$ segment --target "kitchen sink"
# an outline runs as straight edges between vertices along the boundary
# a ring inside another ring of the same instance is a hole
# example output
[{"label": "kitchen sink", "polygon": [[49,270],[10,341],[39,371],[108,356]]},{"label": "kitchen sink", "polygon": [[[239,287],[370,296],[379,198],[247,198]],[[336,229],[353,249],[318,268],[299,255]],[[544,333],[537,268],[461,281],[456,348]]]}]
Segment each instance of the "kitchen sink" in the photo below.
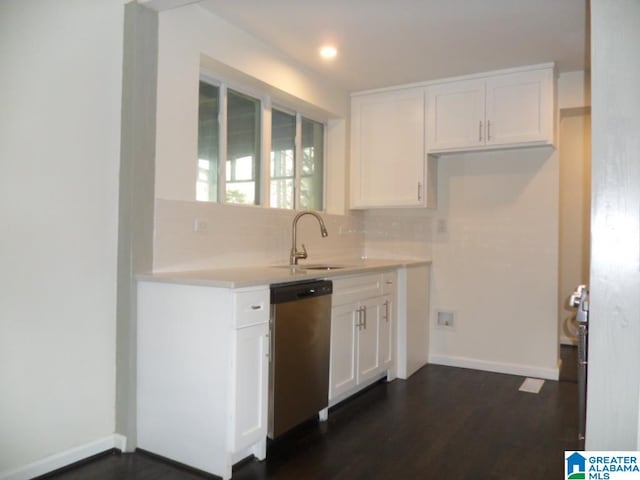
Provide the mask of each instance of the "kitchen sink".
[{"label": "kitchen sink", "polygon": [[296,265],[279,265],[274,267],[279,268],[287,268],[293,271],[304,271],[309,270],[328,271],[341,269],[348,268],[348,265],[328,264],[298,264]]},{"label": "kitchen sink", "polygon": [[320,264],[319,264],[315,265],[299,265],[302,269],[309,270],[334,270],[347,268],[347,266],[345,265]]}]

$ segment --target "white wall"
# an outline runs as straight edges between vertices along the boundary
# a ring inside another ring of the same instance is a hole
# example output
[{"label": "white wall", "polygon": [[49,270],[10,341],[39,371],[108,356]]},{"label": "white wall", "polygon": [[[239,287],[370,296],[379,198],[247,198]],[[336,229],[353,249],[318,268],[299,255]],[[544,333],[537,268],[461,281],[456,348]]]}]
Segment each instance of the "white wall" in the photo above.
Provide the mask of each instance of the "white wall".
[{"label": "white wall", "polygon": [[558,76],[557,91],[557,107],[560,111],[566,109],[587,107],[591,105],[591,83],[590,72],[586,71],[575,71],[571,72],[563,72]]},{"label": "white wall", "polygon": [[294,101],[303,109],[313,110],[331,121],[328,129],[329,147],[327,174],[327,211],[342,214],[345,210],[345,191],[346,119],[348,115],[349,99],[347,92],[321,80],[317,73],[309,73],[276,50],[197,5],[191,5],[160,13],[159,36],[156,181],[156,198],[189,201],[195,200],[195,185],[197,161],[198,83],[202,64],[214,75],[258,89],[267,90],[270,94]]},{"label": "white wall", "polygon": [[39,470],[24,468],[83,445],[99,443],[114,432],[115,345],[115,309],[118,175],[120,126],[123,2],[96,0],[6,0],[0,3],[0,106],[0,165],[0,216],[2,227],[0,242],[0,478],[25,478]]},{"label": "white wall", "polygon": [[[432,324],[430,354],[432,362],[548,378],[557,378],[558,344],[557,319],[558,155],[552,148],[541,148],[454,155],[439,158],[439,179],[438,218],[446,222],[446,233],[434,232],[431,308]],[[450,330],[434,326],[437,310],[454,311],[454,328]]]},{"label": "white wall", "polygon": [[[441,156],[438,160],[438,209],[434,211],[415,209],[370,211],[365,214],[365,251],[368,256],[398,256],[432,258],[430,362],[518,374],[554,378],[557,374],[558,346],[557,309],[558,177],[558,154],[549,147]],[[437,309],[455,312],[455,326],[453,331],[435,327]]]},{"label": "white wall", "polygon": [[638,370],[640,363],[640,207],[640,89],[640,59],[636,48],[640,45],[640,3],[636,0],[591,0],[592,116],[592,184],[590,308],[586,448],[590,450],[638,450],[640,446],[640,374]]}]

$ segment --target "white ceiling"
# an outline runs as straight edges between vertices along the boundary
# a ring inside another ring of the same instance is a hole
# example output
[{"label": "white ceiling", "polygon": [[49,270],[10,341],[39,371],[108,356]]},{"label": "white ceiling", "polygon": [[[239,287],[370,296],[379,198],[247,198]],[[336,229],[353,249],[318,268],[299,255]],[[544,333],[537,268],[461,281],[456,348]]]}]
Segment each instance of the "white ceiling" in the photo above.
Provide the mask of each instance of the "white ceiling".
[{"label": "white ceiling", "polygon": [[[554,61],[559,72],[585,69],[588,64],[586,43],[587,0],[203,0],[200,4],[214,13],[277,48],[300,63],[330,79],[350,91],[355,91],[512,67]],[[333,41],[339,50],[338,57],[332,62],[322,61],[317,54],[320,44]]]}]

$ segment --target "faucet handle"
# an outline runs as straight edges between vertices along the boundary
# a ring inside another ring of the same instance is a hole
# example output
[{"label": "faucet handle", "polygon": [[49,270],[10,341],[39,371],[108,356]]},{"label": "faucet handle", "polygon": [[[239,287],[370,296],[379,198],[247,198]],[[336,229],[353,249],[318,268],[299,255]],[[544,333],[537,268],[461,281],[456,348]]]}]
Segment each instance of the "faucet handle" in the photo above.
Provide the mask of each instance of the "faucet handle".
[{"label": "faucet handle", "polygon": [[302,252],[299,253],[299,258],[304,259],[305,259],[309,256],[308,255],[306,248],[304,244],[302,244]]}]

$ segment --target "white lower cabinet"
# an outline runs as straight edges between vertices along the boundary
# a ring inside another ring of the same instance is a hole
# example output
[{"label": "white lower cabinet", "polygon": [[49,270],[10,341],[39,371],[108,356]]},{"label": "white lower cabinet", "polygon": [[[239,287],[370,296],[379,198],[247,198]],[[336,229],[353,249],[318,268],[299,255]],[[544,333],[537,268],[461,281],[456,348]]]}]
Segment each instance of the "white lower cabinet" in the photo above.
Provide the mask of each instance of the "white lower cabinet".
[{"label": "white lower cabinet", "polygon": [[[331,326],[331,359],[329,396],[330,404],[334,404],[375,380],[384,376],[394,378],[394,356],[395,334],[394,323],[395,273],[389,274],[371,274],[352,277],[334,279],[334,287]],[[391,293],[385,293],[384,285],[386,280],[394,285],[387,289]]]},{"label": "white lower cabinet", "polygon": [[264,458],[266,454],[264,450],[268,415],[266,398],[268,393],[269,352],[268,323],[236,329],[234,333],[234,343],[235,348],[234,363],[231,370],[237,373],[230,378],[235,384],[234,389],[231,428],[232,437],[230,442],[233,452],[240,452],[247,448],[253,447],[252,453],[259,458]]},{"label": "white lower cabinet", "polygon": [[343,305],[332,309],[331,328],[330,367],[330,380],[329,399],[331,400],[353,389],[357,383],[357,353],[358,339],[356,326],[358,311],[353,305]]},{"label": "white lower cabinet", "polygon": [[359,309],[356,315],[357,343],[357,383],[360,384],[376,376],[380,371],[380,310],[377,298],[361,301]]},{"label": "white lower cabinet", "polygon": [[251,454],[263,460],[266,452],[267,420],[269,290],[267,286],[235,290],[202,286],[145,281],[138,283],[137,382],[138,447],[226,479],[230,478],[233,463]]}]

